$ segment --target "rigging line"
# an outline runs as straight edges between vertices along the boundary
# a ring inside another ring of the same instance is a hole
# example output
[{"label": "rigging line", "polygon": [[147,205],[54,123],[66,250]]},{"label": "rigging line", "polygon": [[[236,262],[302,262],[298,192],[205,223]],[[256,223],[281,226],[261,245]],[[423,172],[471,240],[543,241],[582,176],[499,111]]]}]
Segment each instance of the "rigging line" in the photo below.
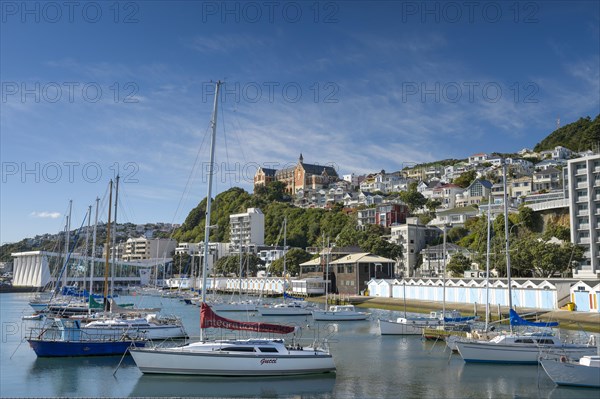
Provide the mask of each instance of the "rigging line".
[{"label": "rigging line", "polygon": [[130,214],[134,213],[131,208],[125,206],[130,203],[127,197],[127,192],[125,189],[125,184],[121,184],[119,188],[119,196],[117,200],[118,202],[117,206],[122,215],[120,215],[122,220],[121,224],[129,222],[132,222],[133,218]]},{"label": "rigging line", "polygon": [[[237,116],[237,110],[233,110],[233,115],[234,115],[232,124],[234,127],[233,132],[238,143],[242,156],[243,162],[247,165],[248,161],[245,155],[244,148],[241,143],[241,141],[237,133],[237,131],[241,131],[241,124],[238,117]],[[235,126],[236,124],[235,122],[237,122],[237,127]]]},{"label": "rigging line", "polygon": [[[226,160],[225,164],[228,169],[230,160],[227,142],[227,134],[225,124],[225,116],[224,118],[225,111],[225,107],[222,107],[221,117],[222,121],[221,125],[223,130],[224,144],[226,156]],[[234,187],[233,186],[231,179],[230,180],[230,188]]]},{"label": "rigging line", "polygon": [[175,223],[175,221],[181,209],[185,197],[186,199],[191,189],[191,183],[195,178],[196,174],[198,173],[197,166],[199,162],[201,152],[205,146],[206,139],[208,135],[210,128],[210,122],[206,129],[200,145],[196,154],[196,157],[189,174],[183,191],[172,219],[171,224]]}]

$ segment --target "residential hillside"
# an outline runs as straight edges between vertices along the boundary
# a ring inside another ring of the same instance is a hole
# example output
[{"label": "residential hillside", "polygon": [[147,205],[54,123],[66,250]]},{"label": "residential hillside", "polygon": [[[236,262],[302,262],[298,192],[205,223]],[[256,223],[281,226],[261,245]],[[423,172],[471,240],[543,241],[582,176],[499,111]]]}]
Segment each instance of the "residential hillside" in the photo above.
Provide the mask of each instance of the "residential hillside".
[{"label": "residential hillside", "polygon": [[600,145],[600,114],[593,120],[589,117],[581,118],[575,122],[563,126],[554,131],[534,147],[534,151],[538,152],[547,150],[551,150],[558,146],[565,147],[573,151],[583,151],[587,149],[591,149],[595,146]]}]

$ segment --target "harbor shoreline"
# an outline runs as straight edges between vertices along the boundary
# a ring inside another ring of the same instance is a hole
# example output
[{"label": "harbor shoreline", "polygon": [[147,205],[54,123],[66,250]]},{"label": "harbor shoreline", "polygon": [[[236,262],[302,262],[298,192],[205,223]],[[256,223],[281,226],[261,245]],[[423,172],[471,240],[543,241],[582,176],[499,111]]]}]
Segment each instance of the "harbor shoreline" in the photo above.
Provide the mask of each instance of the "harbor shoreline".
[{"label": "harbor shoreline", "polygon": [[[592,312],[583,312],[564,310],[554,310],[514,307],[520,314],[534,316],[541,321],[558,321],[561,328],[571,330],[582,330],[595,333],[600,333],[600,313]],[[405,300],[394,298],[387,298],[367,296],[352,296],[339,299],[363,308],[373,308],[397,311],[405,311],[415,313],[428,313],[435,310],[442,310],[444,306],[443,302],[414,300]],[[450,302],[446,302],[445,306],[446,310],[458,310],[465,314],[475,314],[483,318],[485,317],[485,304],[470,304]],[[495,305],[490,305],[490,321],[496,321],[502,319],[508,319],[508,307]],[[325,297],[311,297],[310,301],[325,303]],[[329,302],[333,303],[330,297]]]}]

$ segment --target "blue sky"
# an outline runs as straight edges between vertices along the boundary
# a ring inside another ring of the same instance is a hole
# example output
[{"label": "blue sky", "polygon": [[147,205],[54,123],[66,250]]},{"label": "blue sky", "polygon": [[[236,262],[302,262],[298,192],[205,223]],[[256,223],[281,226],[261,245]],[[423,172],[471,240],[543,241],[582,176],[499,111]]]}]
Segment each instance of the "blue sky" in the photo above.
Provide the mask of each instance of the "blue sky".
[{"label": "blue sky", "polygon": [[62,229],[69,200],[73,200],[73,229],[80,224],[88,206],[99,196],[102,200],[100,220],[106,220],[108,182],[118,169],[121,175],[119,221],[136,223],[159,222],[181,223],[191,208],[206,195],[205,170],[208,160],[208,131],[213,98],[212,80],[222,80],[226,83],[219,107],[216,192],[238,185],[249,191],[257,165],[279,168],[296,162],[301,152],[306,163],[333,164],[341,174],[399,170],[406,165],[449,158],[465,158],[477,152],[513,152],[534,145],[555,129],[558,117],[563,125],[584,116],[595,117],[600,111],[600,8],[596,1],[493,2],[323,1],[222,2],[218,1],[31,2],[3,1],[1,5],[0,58],[1,86],[0,119],[2,173],[0,239],[2,243]]}]

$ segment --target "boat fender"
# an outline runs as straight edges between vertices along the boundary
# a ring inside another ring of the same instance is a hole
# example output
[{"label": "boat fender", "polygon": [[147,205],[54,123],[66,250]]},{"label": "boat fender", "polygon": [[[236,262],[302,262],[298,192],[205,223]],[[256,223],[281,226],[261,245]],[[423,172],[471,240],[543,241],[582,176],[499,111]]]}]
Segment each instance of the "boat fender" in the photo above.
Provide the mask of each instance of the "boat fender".
[{"label": "boat fender", "polygon": [[562,363],[566,363],[567,357],[566,359],[566,355],[565,357],[564,355],[560,357],[560,362]]}]

